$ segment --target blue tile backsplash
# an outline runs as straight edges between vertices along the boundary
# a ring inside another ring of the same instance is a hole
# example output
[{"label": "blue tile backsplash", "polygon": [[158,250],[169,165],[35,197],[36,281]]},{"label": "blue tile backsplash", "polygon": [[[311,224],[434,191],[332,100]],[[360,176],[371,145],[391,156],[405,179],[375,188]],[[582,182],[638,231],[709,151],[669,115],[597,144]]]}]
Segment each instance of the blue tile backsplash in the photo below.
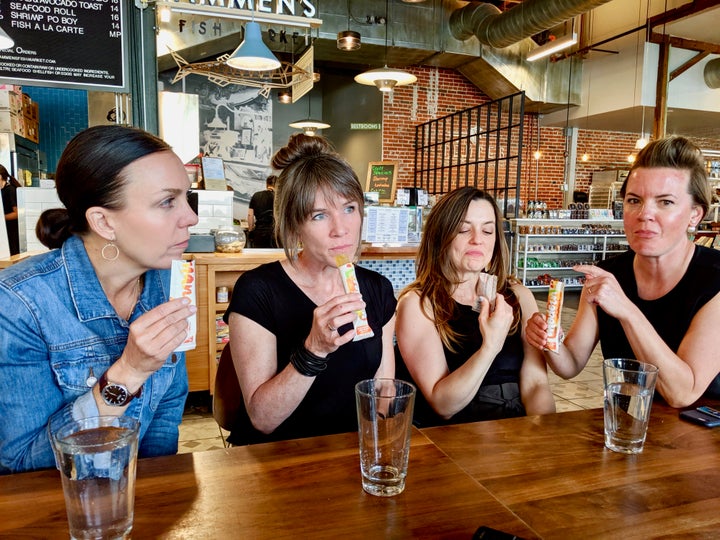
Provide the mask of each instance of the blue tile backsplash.
[{"label": "blue tile backsplash", "polygon": [[396,294],[415,279],[415,259],[383,260],[362,259],[358,264],[363,267],[377,272],[387,277],[390,281]]}]

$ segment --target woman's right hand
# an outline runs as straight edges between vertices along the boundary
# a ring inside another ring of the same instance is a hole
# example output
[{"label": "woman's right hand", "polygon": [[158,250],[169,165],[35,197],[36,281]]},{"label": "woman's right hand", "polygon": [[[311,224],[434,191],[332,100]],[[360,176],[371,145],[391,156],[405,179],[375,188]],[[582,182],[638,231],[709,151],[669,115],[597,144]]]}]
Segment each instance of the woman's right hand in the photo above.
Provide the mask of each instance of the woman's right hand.
[{"label": "woman's right hand", "polygon": [[547,343],[547,322],[544,315],[536,311],[527,321],[525,332],[527,342],[531,345],[540,350],[544,350]]},{"label": "woman's right hand", "polygon": [[189,328],[188,318],[197,311],[196,307],[190,304],[188,298],[180,298],[171,300],[156,307],[139,317],[131,323],[127,343],[121,359],[139,375],[144,375],[143,381],[160,368],[171,353],[186,340]]},{"label": "woman's right hand", "polygon": [[353,293],[336,296],[314,310],[312,328],[305,342],[305,349],[318,356],[324,357],[338,349],[342,345],[351,341],[356,336],[353,328],[342,335],[338,334],[338,329],[354,320],[356,311],[364,309],[366,305],[360,293]]},{"label": "woman's right hand", "polygon": [[495,354],[499,353],[503,346],[513,322],[513,313],[512,306],[509,305],[502,294],[498,294],[496,298],[494,311],[489,314],[489,303],[483,296],[478,319],[480,330],[483,337],[483,347],[488,346]]}]

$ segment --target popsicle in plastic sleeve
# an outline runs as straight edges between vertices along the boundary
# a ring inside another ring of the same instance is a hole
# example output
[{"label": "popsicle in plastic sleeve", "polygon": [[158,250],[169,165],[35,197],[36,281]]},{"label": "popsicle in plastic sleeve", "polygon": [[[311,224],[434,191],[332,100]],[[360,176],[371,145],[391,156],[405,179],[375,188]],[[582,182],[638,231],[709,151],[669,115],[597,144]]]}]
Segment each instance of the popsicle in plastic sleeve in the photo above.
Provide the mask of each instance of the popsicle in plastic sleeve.
[{"label": "popsicle in plastic sleeve", "polygon": [[[354,265],[350,261],[346,255],[338,255],[335,258],[341,277],[345,292],[348,293],[360,293],[359,285],[355,271]],[[374,333],[368,323],[366,311],[364,309],[355,311],[353,324],[356,334],[352,341],[357,341],[368,338],[373,337]]]},{"label": "popsicle in plastic sleeve", "polygon": [[[191,260],[173,260],[171,264],[170,299],[185,297],[189,299],[191,305],[196,305],[196,281],[195,262]],[[191,350],[196,348],[197,323],[196,313],[188,317],[189,327],[188,334],[185,340],[175,351],[184,351]]]},{"label": "popsicle in plastic sleeve", "polygon": [[561,280],[552,280],[550,286],[548,294],[546,317],[547,327],[547,340],[545,349],[557,353],[561,343],[562,330],[560,322],[562,308],[564,297],[564,282]]},{"label": "popsicle in plastic sleeve", "polygon": [[483,272],[479,274],[478,281],[476,285],[476,291],[477,297],[472,309],[475,311],[480,312],[480,307],[481,303],[480,298],[483,297],[488,300],[490,308],[490,314],[494,311],[497,293],[497,276],[493,274]]}]

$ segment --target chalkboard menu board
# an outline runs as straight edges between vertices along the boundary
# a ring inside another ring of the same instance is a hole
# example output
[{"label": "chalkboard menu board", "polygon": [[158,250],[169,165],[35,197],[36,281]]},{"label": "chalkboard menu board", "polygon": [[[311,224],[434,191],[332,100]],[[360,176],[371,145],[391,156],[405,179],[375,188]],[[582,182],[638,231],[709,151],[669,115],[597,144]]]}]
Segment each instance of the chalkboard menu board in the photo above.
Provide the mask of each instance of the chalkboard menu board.
[{"label": "chalkboard menu board", "polygon": [[379,192],[379,202],[392,202],[395,196],[396,186],[397,163],[388,161],[369,163],[367,179],[364,192]]},{"label": "chalkboard menu board", "polygon": [[24,81],[42,86],[58,86],[101,91],[127,91],[124,28],[124,0],[1,0],[0,5],[0,27],[15,41],[12,48],[0,51],[0,82],[20,85]]}]

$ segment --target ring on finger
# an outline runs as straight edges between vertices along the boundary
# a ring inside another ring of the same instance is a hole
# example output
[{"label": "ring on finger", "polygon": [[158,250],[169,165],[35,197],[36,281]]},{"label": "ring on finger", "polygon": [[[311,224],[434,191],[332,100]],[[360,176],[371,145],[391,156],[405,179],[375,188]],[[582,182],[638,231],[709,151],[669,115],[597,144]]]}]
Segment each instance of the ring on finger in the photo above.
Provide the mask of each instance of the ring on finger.
[{"label": "ring on finger", "polygon": [[338,329],[330,324],[328,324],[327,327],[331,332],[331,333],[336,331]]}]

